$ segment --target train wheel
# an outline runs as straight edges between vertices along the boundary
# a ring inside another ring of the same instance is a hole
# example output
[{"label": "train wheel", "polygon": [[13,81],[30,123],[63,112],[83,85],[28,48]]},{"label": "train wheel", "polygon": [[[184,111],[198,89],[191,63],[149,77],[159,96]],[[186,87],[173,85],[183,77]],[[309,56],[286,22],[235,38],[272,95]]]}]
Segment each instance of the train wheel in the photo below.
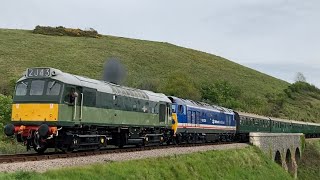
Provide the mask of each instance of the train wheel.
[{"label": "train wheel", "polygon": [[38,131],[37,130],[34,134],[33,142],[33,146],[34,150],[38,153],[42,153],[47,149],[47,145],[46,140],[39,135]]}]

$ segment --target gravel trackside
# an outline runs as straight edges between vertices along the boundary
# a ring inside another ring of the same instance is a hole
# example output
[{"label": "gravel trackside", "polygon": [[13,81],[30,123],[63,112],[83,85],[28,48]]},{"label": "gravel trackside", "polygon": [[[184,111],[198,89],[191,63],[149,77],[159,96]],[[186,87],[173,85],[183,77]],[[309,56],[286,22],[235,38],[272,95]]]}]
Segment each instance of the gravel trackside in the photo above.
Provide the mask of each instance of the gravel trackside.
[{"label": "gravel trackside", "polygon": [[246,147],[250,145],[243,143],[233,143],[235,144],[212,145],[203,146],[185,147],[176,147],[172,148],[158,149],[143,151],[130,152],[122,153],[106,154],[90,156],[82,157],[66,158],[47,160],[36,161],[22,162],[11,163],[5,164],[0,164],[0,172],[28,171],[44,172],[50,169],[57,169],[65,167],[77,166],[90,165],[88,164],[99,163],[117,161],[123,161],[139,159],[147,158],[168,156],[173,155],[184,154],[214,150],[240,149],[241,149]]}]

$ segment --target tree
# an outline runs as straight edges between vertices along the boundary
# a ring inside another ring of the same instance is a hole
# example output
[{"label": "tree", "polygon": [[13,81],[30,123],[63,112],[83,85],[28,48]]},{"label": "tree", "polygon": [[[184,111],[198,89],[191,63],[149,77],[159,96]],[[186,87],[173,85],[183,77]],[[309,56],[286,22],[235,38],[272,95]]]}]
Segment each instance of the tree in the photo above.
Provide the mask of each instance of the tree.
[{"label": "tree", "polygon": [[295,82],[306,82],[306,77],[302,74],[304,73],[298,72],[297,72],[295,80]]}]

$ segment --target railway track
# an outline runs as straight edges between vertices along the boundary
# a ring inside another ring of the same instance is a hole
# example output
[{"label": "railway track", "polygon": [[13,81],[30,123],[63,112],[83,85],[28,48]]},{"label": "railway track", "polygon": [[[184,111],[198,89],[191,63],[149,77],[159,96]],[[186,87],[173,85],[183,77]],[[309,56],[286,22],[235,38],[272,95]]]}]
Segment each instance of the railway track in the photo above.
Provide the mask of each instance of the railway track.
[{"label": "railway track", "polygon": [[21,162],[36,161],[53,159],[64,158],[80,157],[87,156],[116,153],[121,153],[139,151],[144,151],[156,149],[162,149],[180,147],[186,147],[201,146],[218,145],[227,144],[231,144],[234,142],[215,142],[217,143],[196,144],[187,144],[177,145],[155,146],[147,146],[139,148],[135,147],[126,147],[121,149],[117,148],[111,148],[99,150],[91,151],[72,152],[68,153],[62,152],[53,152],[42,154],[33,153],[31,154],[14,154],[0,155],[0,164],[9,163]]}]

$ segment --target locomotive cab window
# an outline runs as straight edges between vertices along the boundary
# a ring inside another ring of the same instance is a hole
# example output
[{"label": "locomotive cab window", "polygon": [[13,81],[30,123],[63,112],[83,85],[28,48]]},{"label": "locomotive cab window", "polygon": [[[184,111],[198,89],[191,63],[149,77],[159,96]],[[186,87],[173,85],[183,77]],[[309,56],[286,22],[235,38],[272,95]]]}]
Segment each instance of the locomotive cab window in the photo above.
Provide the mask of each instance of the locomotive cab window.
[{"label": "locomotive cab window", "polygon": [[60,94],[62,87],[62,83],[54,80],[46,79],[28,79],[17,83],[15,91],[15,95],[13,99],[14,102],[56,102],[54,103],[60,102],[61,98]]},{"label": "locomotive cab window", "polygon": [[23,96],[27,94],[28,82],[22,82],[24,81],[20,82],[19,85],[18,83],[16,87],[16,91],[15,95],[18,96]]},{"label": "locomotive cab window", "polygon": [[183,113],[183,106],[182,105],[178,105],[178,113],[181,114]]},{"label": "locomotive cab window", "polygon": [[67,86],[64,91],[64,101],[65,103],[70,105],[74,104],[76,99],[78,99],[77,102],[78,100],[77,104],[79,104],[80,103],[79,98],[80,100],[79,95],[79,93],[77,92],[75,87],[69,86]]},{"label": "locomotive cab window", "polygon": [[172,113],[176,113],[176,105],[174,104],[172,104]]},{"label": "locomotive cab window", "polygon": [[31,82],[30,95],[43,95],[43,93],[45,82],[44,80],[34,80]]},{"label": "locomotive cab window", "polygon": [[49,81],[48,84],[46,94],[47,95],[55,96],[60,94],[61,84],[55,81]]}]

